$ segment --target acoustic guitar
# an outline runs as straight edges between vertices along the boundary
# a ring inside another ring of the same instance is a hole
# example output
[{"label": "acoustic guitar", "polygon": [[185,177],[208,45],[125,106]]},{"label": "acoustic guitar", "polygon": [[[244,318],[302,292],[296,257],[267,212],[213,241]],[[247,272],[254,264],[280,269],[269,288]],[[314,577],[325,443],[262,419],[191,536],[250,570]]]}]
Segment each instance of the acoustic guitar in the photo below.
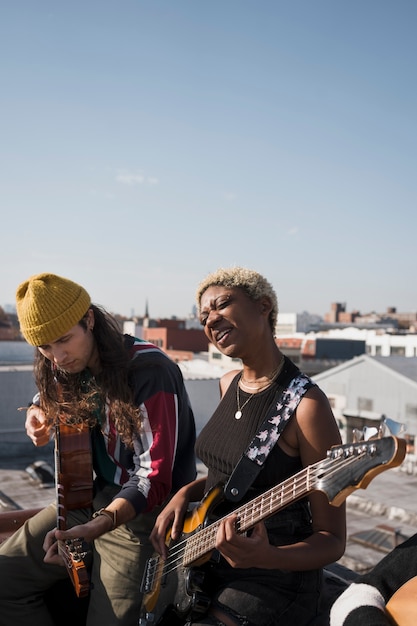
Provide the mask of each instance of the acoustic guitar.
[{"label": "acoustic guitar", "polygon": [[[166,537],[169,553],[165,562],[157,552],[148,560],[140,590],[144,594],[139,622],[139,626],[169,626],[184,624],[187,620],[205,612],[210,600],[204,592],[204,580],[198,567],[209,560],[214,549],[217,531],[221,520],[215,518],[215,508],[224,500],[223,485],[218,485],[208,492],[198,506],[186,515],[181,538],[172,541],[169,530]],[[366,487],[377,474],[401,464],[406,454],[406,440],[390,436],[378,439],[332,447],[327,453],[326,458],[306,468],[247,503],[234,510],[237,515],[237,533],[244,533],[255,525],[313,491],[323,491],[332,505],[339,506],[353,490]]]},{"label": "acoustic guitar", "polygon": [[416,626],[417,622],[417,576],[415,576],[402,585],[393,595],[388,602],[386,606],[386,611],[395,626]]},{"label": "acoustic guitar", "polygon": [[[55,427],[55,467],[57,510],[57,529],[62,530],[67,530],[67,511],[91,506],[93,493],[93,477],[90,434],[88,426],[80,425],[71,425],[59,422]],[[63,559],[78,598],[88,596],[90,588],[88,571],[85,561],[87,550],[82,538],[63,541],[58,541],[58,550]]]}]

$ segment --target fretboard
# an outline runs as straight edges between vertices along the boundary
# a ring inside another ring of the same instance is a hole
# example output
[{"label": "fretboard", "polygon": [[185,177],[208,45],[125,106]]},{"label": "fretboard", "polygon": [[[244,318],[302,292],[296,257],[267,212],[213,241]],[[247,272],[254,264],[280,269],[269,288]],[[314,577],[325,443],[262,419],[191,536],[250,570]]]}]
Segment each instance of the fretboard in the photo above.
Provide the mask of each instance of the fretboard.
[{"label": "fretboard", "polygon": [[[283,508],[303,497],[316,488],[317,482],[322,475],[325,468],[331,461],[325,460],[304,469],[288,479],[255,498],[248,503],[235,509],[233,513],[237,515],[236,531],[241,535],[261,521],[269,517]],[[182,564],[187,566],[215,548],[215,542],[217,531],[222,520],[217,520],[205,528],[201,529],[187,539]]]}]

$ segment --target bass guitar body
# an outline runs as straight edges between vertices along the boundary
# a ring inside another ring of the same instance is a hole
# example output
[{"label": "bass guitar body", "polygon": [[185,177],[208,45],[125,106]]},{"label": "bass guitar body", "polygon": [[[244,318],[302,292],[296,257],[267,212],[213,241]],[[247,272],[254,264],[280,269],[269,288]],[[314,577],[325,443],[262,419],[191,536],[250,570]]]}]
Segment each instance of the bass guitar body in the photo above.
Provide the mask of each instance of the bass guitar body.
[{"label": "bass guitar body", "polygon": [[[224,485],[218,485],[209,491],[197,507],[188,513],[185,519],[181,537],[173,542],[168,531],[166,541],[169,555],[165,561],[156,553],[147,562],[141,588],[143,595],[139,626],[156,626],[181,624],[206,612],[209,605],[209,596],[204,593],[205,583],[201,565],[207,564],[215,553],[216,536],[221,521],[215,511],[224,498]],[[405,440],[392,437],[386,437],[375,440],[333,447],[328,452],[326,458],[306,468],[252,500],[234,509],[237,533],[243,534],[262,521],[299,499],[314,491],[324,492],[333,506],[339,506],[353,490],[367,486],[374,476],[390,468],[400,465],[405,456],[406,447]]]},{"label": "bass guitar body", "polygon": [[158,626],[181,626],[189,619],[205,613],[208,608],[210,600],[204,591],[204,571],[200,566],[211,560],[212,549],[197,557],[197,561],[192,558],[192,568],[184,564],[184,548],[187,544],[187,540],[203,529],[208,529],[216,506],[224,500],[223,486],[219,485],[208,492],[199,505],[186,516],[181,537],[174,541],[168,532],[166,539],[170,554],[166,562],[157,553],[149,560],[145,571],[141,589],[145,596],[143,604],[145,611],[139,620],[139,625],[158,624]]}]

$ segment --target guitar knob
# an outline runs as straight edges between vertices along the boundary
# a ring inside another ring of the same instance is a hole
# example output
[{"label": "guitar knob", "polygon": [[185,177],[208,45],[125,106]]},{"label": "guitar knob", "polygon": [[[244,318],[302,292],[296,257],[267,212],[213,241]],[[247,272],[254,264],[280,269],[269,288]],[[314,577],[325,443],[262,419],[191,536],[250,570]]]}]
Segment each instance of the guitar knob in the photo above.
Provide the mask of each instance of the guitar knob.
[{"label": "guitar knob", "polygon": [[202,569],[198,568],[194,568],[189,570],[187,574],[187,587],[192,591],[198,591],[200,592],[203,586],[205,578],[205,573]]},{"label": "guitar knob", "polygon": [[197,614],[205,614],[208,610],[211,604],[211,600],[209,596],[203,593],[199,592],[192,595],[192,604],[193,608],[192,610],[193,618]]}]

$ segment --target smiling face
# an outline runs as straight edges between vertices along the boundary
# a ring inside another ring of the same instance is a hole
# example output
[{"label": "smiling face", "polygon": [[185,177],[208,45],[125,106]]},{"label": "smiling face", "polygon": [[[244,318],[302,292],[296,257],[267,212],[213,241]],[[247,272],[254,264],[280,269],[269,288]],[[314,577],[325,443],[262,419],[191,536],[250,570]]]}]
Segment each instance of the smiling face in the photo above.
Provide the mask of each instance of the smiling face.
[{"label": "smiling face", "polygon": [[74,374],[79,373],[88,367],[93,374],[97,374],[99,370],[99,361],[98,352],[94,336],[91,330],[94,324],[94,315],[92,310],[90,309],[85,319],[87,327],[86,329],[81,323],[75,325],[60,337],[48,344],[38,346],[39,352],[46,358],[56,365],[60,369],[70,374]]},{"label": "smiling face", "polygon": [[257,300],[252,300],[243,289],[214,285],[209,287],[203,292],[200,302],[200,321],[207,337],[222,353],[230,357],[245,359],[245,356],[251,354],[259,348],[265,338],[271,339],[271,331],[268,318],[271,307],[268,297]]}]

